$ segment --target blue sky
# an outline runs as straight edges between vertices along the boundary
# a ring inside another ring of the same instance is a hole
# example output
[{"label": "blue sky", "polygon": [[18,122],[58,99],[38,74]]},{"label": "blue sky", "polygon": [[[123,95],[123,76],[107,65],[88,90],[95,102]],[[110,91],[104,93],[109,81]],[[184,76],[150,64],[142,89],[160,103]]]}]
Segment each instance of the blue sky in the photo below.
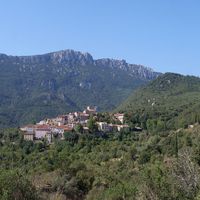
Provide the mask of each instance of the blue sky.
[{"label": "blue sky", "polygon": [[100,58],[107,57],[126,60],[130,63],[142,64],[153,68],[154,70],[164,72],[175,72],[200,76],[200,0],[0,0],[0,16],[1,22],[0,27],[0,52],[12,55],[27,55],[38,54],[65,49],[70,49],[86,51],[92,54],[94,58]]}]

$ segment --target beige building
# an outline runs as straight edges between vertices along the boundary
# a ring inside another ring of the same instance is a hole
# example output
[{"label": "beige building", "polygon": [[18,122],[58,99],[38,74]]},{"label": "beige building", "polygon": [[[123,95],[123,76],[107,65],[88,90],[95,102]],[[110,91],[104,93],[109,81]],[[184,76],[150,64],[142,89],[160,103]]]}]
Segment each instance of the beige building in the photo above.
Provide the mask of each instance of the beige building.
[{"label": "beige building", "polygon": [[33,132],[24,132],[23,136],[24,134],[24,140],[30,141],[34,141],[35,137],[35,133]]},{"label": "beige building", "polygon": [[123,125],[124,121],[124,114],[122,113],[118,113],[114,114],[115,119],[119,120]]}]

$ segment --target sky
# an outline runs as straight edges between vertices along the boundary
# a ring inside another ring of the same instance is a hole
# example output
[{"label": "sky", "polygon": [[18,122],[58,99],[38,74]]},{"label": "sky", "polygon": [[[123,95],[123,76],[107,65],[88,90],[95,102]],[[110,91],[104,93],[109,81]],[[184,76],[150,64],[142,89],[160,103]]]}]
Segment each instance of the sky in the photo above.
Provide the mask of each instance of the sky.
[{"label": "sky", "polygon": [[85,52],[89,52],[95,59],[100,58],[106,58],[125,59],[128,63],[141,64],[160,72],[172,72],[200,76],[200,0],[0,0],[0,53],[4,53],[10,55],[33,55],[67,49],[72,49]]}]

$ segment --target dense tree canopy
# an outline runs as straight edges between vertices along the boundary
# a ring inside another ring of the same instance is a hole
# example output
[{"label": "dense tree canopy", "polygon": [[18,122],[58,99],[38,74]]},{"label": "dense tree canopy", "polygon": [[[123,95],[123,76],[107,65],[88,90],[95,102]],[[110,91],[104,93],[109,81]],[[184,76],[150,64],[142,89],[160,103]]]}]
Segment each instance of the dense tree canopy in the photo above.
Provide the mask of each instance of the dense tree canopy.
[{"label": "dense tree canopy", "polygon": [[182,128],[186,128],[188,125],[200,122],[200,78],[195,77],[191,76],[183,76],[178,74],[166,73],[150,83],[146,86],[139,89],[130,96],[116,111],[126,112],[126,121],[134,126],[139,126],[150,131],[157,132],[161,131]]},{"label": "dense tree canopy", "polygon": [[110,133],[105,137],[94,135],[93,133],[83,134],[72,132],[65,133],[65,140],[60,141],[55,140],[54,144],[48,145],[44,142],[28,142],[22,140],[20,133],[17,129],[12,129],[2,130],[0,134],[0,199],[19,199],[64,199],[78,200],[85,199],[89,200],[96,199],[102,200],[135,199],[170,199],[174,200],[181,199],[186,200],[190,199],[197,200],[199,197],[199,189],[200,179],[199,175],[200,159],[200,126],[196,125],[193,129],[183,129],[178,132],[170,131],[164,131],[156,133],[151,131]]}]

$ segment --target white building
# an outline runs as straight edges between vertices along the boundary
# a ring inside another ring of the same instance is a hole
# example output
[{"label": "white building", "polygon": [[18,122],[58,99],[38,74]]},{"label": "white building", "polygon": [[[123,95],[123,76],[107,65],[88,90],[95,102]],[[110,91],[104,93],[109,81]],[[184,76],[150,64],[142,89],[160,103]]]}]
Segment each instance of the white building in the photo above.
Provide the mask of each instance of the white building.
[{"label": "white building", "polygon": [[86,114],[93,115],[91,114],[96,115],[97,113],[97,107],[93,107],[93,108],[89,106],[87,106],[87,108],[82,112]]},{"label": "white building", "polygon": [[123,125],[124,121],[124,114],[122,113],[118,113],[114,114],[115,119],[119,120]]},{"label": "white building", "polygon": [[112,126],[108,124],[106,123],[108,122],[97,122],[98,127],[99,131],[107,132],[112,131]]}]

